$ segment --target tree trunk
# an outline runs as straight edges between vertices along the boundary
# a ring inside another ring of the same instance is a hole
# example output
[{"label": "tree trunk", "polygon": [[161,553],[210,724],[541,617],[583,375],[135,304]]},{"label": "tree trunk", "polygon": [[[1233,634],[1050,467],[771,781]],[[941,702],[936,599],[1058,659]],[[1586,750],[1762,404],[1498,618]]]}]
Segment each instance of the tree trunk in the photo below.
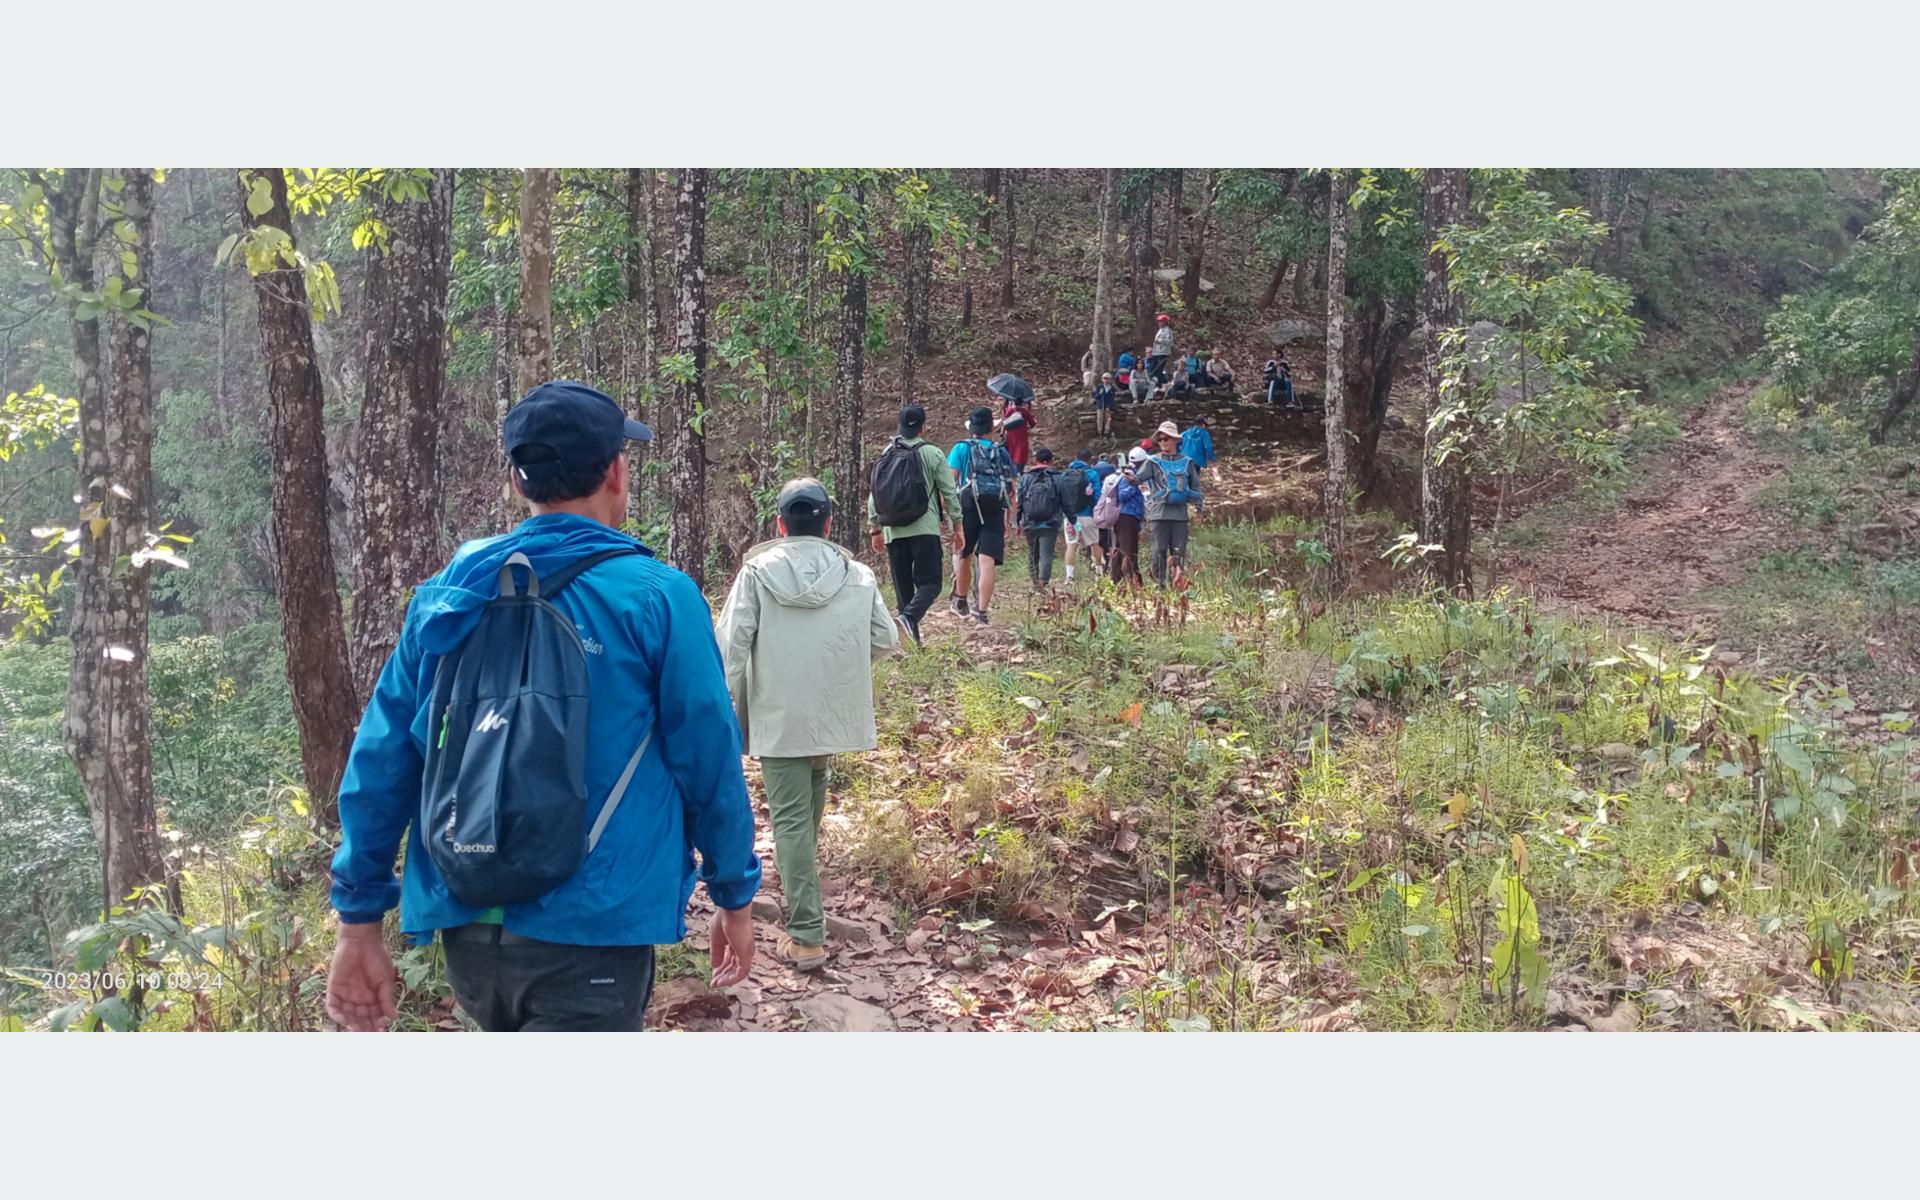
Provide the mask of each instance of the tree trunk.
[{"label": "tree trunk", "polygon": [[1348,478],[1347,473],[1347,416],[1345,365],[1347,214],[1350,181],[1345,171],[1336,170],[1331,173],[1329,220],[1325,405],[1326,469],[1324,482],[1325,544],[1331,558],[1329,569],[1329,595],[1343,586],[1347,569]]},{"label": "tree trunk", "polygon": [[[868,304],[867,279],[858,264],[850,264],[844,271],[835,380],[835,480],[833,508],[839,519],[833,523],[834,540],[850,549],[858,549],[866,515],[866,492],[862,458],[864,419],[862,380]],[[864,215],[864,192],[857,183],[852,190],[855,209]]]},{"label": "tree trunk", "polygon": [[1047,206],[1038,200],[1040,184],[1045,180],[1045,168],[1036,168],[1029,174],[1029,181],[1034,187],[1035,194],[1030,205],[1033,215],[1030,225],[1027,255],[1028,271],[1031,275],[1037,273],[1037,263],[1041,233]]},{"label": "tree trunk", "polygon": [[1188,223],[1185,272],[1182,279],[1181,294],[1183,304],[1191,311],[1199,297],[1206,231],[1217,192],[1218,173],[1210,170],[1206,177],[1200,205]]},{"label": "tree trunk", "polygon": [[1017,229],[1014,172],[1008,168],[1001,176],[1001,198],[1004,205],[1004,217],[1002,235],[1001,262],[1000,307],[1010,310],[1015,304],[1014,278],[1015,262],[1017,254]]},{"label": "tree trunk", "polygon": [[1111,370],[1114,359],[1112,340],[1111,280],[1115,253],[1118,198],[1117,189],[1117,170],[1109,168],[1103,172],[1099,206],[1100,220],[1092,340],[1094,384],[1098,385],[1100,375]]},{"label": "tree trunk", "polygon": [[1390,395],[1400,353],[1415,324],[1415,315],[1409,310],[1396,314],[1378,337],[1377,348],[1370,358],[1366,386],[1362,393],[1367,400],[1365,418],[1360,427],[1357,450],[1352,469],[1356,487],[1362,495],[1369,495],[1379,482],[1377,447],[1389,408]]},{"label": "tree trunk", "polygon": [[1870,445],[1883,445],[1894,426],[1920,394],[1920,330],[1916,330],[1916,342],[1913,362],[1897,383],[1879,420],[1871,431],[1869,437]]},{"label": "tree trunk", "polygon": [[905,266],[903,276],[904,311],[901,368],[902,405],[912,404],[917,361],[929,349],[929,312],[932,259],[932,230],[923,224],[918,223],[904,232]]},{"label": "tree trunk", "polygon": [[553,378],[553,334],[551,304],[551,281],[554,251],[553,228],[553,205],[558,173],[550,169],[527,169],[523,174],[520,199],[520,285],[516,358],[516,399],[524,396],[536,386]]},{"label": "tree trunk", "polygon": [[672,436],[668,447],[671,481],[667,559],[704,589],[709,534],[706,495],[706,454],[704,432],[706,338],[705,228],[709,171],[704,168],[685,168],[679,174],[675,214],[675,353],[685,361],[688,374],[684,381],[675,382],[668,420]]},{"label": "tree trunk", "polygon": [[352,657],[357,700],[364,707],[398,638],[411,590],[442,567],[444,511],[436,457],[446,423],[443,404],[447,357],[447,298],[451,256],[453,171],[434,170],[426,201],[377,200],[374,213],[389,229],[387,254],[374,253],[367,267],[365,296],[366,382],[358,435],[355,548],[352,595]]},{"label": "tree trunk", "polygon": [[1288,260],[1282,259],[1277,262],[1273,272],[1256,305],[1257,310],[1263,317],[1268,314],[1277,299],[1278,292],[1284,280],[1289,264]]},{"label": "tree trunk", "polygon": [[[1462,305],[1449,284],[1449,269],[1445,252],[1429,251],[1425,261],[1422,302],[1425,325],[1425,441],[1422,464],[1421,542],[1441,547],[1426,559],[1429,583],[1459,595],[1472,594],[1471,543],[1471,493],[1466,454],[1455,452],[1441,462],[1440,451],[1445,429],[1435,430],[1432,419],[1442,402],[1444,335],[1463,324]],[[1422,176],[1424,240],[1431,248],[1447,227],[1459,223],[1466,217],[1469,183],[1467,170],[1454,168],[1427,168]]]},{"label": "tree trunk", "polygon": [[[268,383],[273,529],[278,558],[276,587],[282,612],[283,635],[304,776],[312,808],[327,829],[337,828],[337,790],[355,726],[355,696],[335,563],[327,525],[328,472],[324,431],[324,396],[303,275],[299,268],[283,266],[254,277],[258,323]],[[247,172],[240,179],[241,213],[250,228],[273,227],[293,237],[283,168],[255,168],[250,173],[271,182],[273,206],[257,218],[246,209]]]},{"label": "tree trunk", "polygon": [[1163,257],[1170,262],[1175,256],[1177,249],[1176,241],[1181,227],[1183,171],[1176,169],[1170,172],[1168,191],[1168,208],[1166,224],[1166,239]]},{"label": "tree trunk", "polygon": [[[643,419],[654,392],[658,363],[658,331],[660,323],[660,298],[658,284],[658,224],[656,218],[656,175],[652,169],[630,169],[628,176],[628,212],[630,233],[635,238],[628,264],[628,298],[635,321],[641,326],[641,360],[637,381],[626,401],[630,413]],[[646,492],[646,447],[636,443],[628,446],[630,515],[641,512]]]},{"label": "tree trunk", "polygon": [[[138,887],[164,883],[170,911],[181,912],[180,895],[161,848],[153,791],[148,674],[151,569],[144,556],[153,513],[151,335],[116,310],[108,338],[107,378],[103,379],[99,319],[79,316],[77,294],[68,300],[79,430],[80,557],[70,570],[73,590],[69,684],[64,716],[64,743],[82,783],[101,857],[103,911],[121,903]],[[79,292],[96,293],[94,230],[99,226],[101,170],[69,168],[46,190],[54,264],[63,279]],[[136,271],[122,286],[152,294],[152,177],[149,171],[129,170],[119,196],[120,216],[133,227]]]},{"label": "tree trunk", "polygon": [[1154,290],[1151,272],[1151,222],[1153,190],[1149,187],[1145,199],[1136,211],[1129,231],[1130,285],[1134,322],[1128,349],[1134,352],[1147,345],[1152,337],[1154,321]]}]

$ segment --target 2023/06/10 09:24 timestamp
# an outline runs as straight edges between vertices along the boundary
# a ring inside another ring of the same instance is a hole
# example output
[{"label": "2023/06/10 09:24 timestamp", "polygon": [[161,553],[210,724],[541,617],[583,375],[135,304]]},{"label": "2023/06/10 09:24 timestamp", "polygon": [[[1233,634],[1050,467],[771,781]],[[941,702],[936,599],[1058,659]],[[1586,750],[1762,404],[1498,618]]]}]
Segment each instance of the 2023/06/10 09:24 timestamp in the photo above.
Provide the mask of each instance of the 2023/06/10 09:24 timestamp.
[{"label": "2023/06/10 09:24 timestamp", "polygon": [[49,989],[70,992],[119,991],[137,987],[149,990],[194,991],[221,987],[225,980],[215,971],[101,969],[92,971],[27,968],[28,972],[40,978]]}]

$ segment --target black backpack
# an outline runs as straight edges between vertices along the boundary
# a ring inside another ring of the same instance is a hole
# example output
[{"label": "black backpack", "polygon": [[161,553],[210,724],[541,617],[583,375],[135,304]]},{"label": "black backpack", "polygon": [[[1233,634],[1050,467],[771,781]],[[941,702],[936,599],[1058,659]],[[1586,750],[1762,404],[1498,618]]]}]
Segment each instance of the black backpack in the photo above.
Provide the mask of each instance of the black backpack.
[{"label": "black backpack", "polygon": [[1057,522],[1062,514],[1062,503],[1059,488],[1059,477],[1049,470],[1037,469],[1028,472],[1020,490],[1019,505],[1022,523],[1029,525],[1045,525]]},{"label": "black backpack", "polygon": [[[589,698],[584,643],[572,620],[549,601],[585,570],[612,557],[651,553],[637,544],[587,555],[540,581],[524,554],[514,553],[500,571],[500,595],[485,606],[471,635],[438,663],[434,680],[418,827],[429,856],[460,903],[483,909],[536,899],[571,877],[597,843],[652,739],[649,731],[589,827],[585,775]],[[526,570],[527,590],[515,590],[515,568]]]},{"label": "black backpack", "polygon": [[870,477],[871,492],[879,524],[894,527],[911,525],[926,513],[930,499],[925,477],[925,469],[918,446],[908,446],[904,438],[896,437],[873,465]]},{"label": "black backpack", "polygon": [[1055,480],[1064,513],[1069,516],[1077,516],[1090,511],[1094,499],[1089,490],[1091,475],[1089,468],[1068,467],[1059,472]]}]

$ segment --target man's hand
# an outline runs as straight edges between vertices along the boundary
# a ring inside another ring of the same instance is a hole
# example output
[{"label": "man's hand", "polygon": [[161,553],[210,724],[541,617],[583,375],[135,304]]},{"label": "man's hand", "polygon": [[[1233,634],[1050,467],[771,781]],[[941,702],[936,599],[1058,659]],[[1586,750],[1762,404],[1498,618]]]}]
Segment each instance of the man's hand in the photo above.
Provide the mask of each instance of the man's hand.
[{"label": "man's hand", "polygon": [[717,988],[730,986],[744,981],[748,976],[754,955],[751,904],[735,910],[716,910],[711,924],[710,945],[710,958],[712,969],[712,986]]},{"label": "man's hand", "polygon": [[326,991],[325,1010],[331,1021],[350,1031],[387,1031],[396,1014],[395,995],[397,980],[392,958],[383,939],[381,923],[340,924]]},{"label": "man's hand", "polygon": [[952,550],[959,553],[964,547],[964,536],[962,527],[956,526],[951,529],[949,536],[949,543]]},{"label": "man's hand", "polygon": [[875,530],[871,536],[871,546],[875,553],[884,553],[886,549],[886,545],[883,532],[879,530]]}]

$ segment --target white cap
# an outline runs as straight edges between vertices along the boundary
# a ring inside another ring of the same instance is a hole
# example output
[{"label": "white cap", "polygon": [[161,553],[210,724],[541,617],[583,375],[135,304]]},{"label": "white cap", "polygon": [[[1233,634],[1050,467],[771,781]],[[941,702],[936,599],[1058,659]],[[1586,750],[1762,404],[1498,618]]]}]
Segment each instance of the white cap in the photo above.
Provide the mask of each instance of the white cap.
[{"label": "white cap", "polygon": [[1128,459],[1129,465],[1137,467],[1148,460],[1149,456],[1148,452],[1140,447],[1136,446],[1129,452]]}]

